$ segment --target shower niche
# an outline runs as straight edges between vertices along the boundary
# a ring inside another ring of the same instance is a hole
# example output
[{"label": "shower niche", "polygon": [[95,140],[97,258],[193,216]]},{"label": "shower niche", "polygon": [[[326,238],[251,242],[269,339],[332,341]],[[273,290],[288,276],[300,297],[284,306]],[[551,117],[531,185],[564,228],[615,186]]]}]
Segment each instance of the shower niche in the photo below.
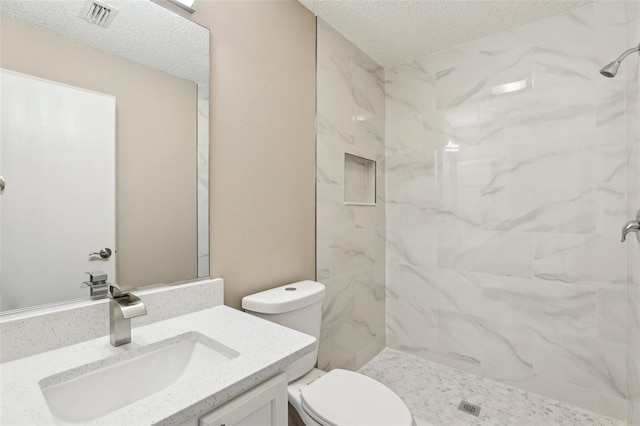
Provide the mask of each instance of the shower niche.
[{"label": "shower niche", "polygon": [[345,153],[344,166],[344,171],[345,205],[351,205],[376,206],[376,161],[368,159],[347,153]]}]

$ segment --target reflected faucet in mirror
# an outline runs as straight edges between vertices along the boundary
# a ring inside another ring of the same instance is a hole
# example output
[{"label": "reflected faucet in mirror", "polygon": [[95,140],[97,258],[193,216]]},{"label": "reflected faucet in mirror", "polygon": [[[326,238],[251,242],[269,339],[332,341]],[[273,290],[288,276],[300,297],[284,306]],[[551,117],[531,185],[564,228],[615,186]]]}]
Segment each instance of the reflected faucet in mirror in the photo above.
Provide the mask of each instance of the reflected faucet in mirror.
[{"label": "reflected faucet in mirror", "polygon": [[118,285],[114,283],[109,283],[108,287],[110,334],[110,344],[117,347],[131,342],[131,318],[146,315],[147,311],[145,306],[141,299],[132,293],[122,292]]},{"label": "reflected faucet in mirror", "polygon": [[90,288],[90,297],[93,299],[104,298],[107,294],[107,289],[108,285],[107,281],[108,277],[107,273],[100,271],[94,271],[90,272],[86,272],[89,276],[89,280],[82,283],[82,286],[86,286]]}]

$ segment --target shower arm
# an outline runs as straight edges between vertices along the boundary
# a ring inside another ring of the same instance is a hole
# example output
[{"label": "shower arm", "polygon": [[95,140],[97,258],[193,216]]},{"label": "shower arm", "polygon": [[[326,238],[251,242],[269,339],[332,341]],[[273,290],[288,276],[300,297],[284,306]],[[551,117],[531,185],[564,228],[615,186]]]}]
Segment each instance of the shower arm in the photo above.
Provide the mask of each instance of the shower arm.
[{"label": "shower arm", "polygon": [[620,63],[625,58],[629,55],[635,52],[636,52],[640,53],[640,43],[638,46],[631,48],[621,54],[614,62],[616,62]]}]

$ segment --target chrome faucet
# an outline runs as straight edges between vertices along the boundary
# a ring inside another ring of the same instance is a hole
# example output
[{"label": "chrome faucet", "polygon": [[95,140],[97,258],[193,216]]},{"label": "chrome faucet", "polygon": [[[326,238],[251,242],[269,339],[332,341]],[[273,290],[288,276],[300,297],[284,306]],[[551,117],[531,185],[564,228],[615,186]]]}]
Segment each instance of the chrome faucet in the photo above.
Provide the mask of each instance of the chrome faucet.
[{"label": "chrome faucet", "polygon": [[109,301],[110,333],[110,341],[113,346],[120,346],[131,342],[131,318],[142,316],[147,314],[146,308],[141,299],[133,294],[127,292],[123,293],[117,284],[109,283],[108,295]]},{"label": "chrome faucet", "polygon": [[636,232],[636,237],[639,243],[640,241],[640,233],[638,233],[640,230],[640,209],[636,215],[636,219],[628,222],[623,226],[622,231],[622,237],[620,241],[625,242],[627,234],[631,232]]}]

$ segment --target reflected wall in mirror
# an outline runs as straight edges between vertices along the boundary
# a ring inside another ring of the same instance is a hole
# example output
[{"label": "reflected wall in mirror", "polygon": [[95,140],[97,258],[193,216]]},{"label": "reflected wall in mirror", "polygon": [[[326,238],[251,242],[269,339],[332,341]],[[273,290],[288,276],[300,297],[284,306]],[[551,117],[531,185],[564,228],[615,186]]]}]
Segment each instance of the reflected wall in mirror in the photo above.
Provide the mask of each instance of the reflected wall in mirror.
[{"label": "reflected wall in mirror", "polygon": [[[106,29],[78,17],[85,1],[40,1],[2,0],[0,45],[2,132],[0,143],[0,172],[7,184],[0,198],[0,309],[4,311],[89,297],[89,289],[80,285],[89,278],[84,272],[101,270],[127,290],[148,285],[186,281],[209,275],[208,184],[209,128],[209,30],[150,1],[110,0],[104,2],[118,13]],[[100,249],[111,248],[112,256],[100,256]]]}]

